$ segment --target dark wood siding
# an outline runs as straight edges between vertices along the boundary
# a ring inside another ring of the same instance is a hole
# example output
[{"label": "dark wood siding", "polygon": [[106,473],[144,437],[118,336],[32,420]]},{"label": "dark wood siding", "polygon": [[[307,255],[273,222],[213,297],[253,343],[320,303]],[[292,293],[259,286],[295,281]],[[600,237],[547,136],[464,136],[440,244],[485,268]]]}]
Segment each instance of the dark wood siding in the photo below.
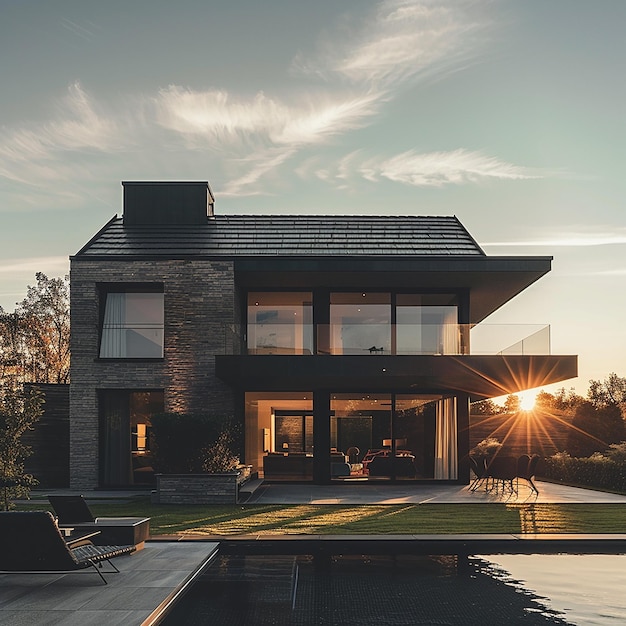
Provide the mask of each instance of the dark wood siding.
[{"label": "dark wood siding", "polygon": [[40,388],[45,395],[44,413],[32,431],[27,432],[23,438],[24,443],[32,447],[33,453],[25,462],[26,472],[34,475],[39,481],[39,488],[61,488],[69,486],[69,385],[40,384],[31,386]]}]

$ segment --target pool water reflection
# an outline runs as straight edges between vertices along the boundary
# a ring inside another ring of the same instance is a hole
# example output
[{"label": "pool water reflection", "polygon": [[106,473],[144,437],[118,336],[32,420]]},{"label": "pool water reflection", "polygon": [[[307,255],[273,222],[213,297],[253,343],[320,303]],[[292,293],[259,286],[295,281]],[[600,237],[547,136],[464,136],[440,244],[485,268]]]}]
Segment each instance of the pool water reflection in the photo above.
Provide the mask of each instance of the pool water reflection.
[{"label": "pool water reflection", "polygon": [[489,561],[492,567],[499,567],[511,585],[533,592],[544,598],[543,602],[552,609],[563,614],[569,623],[589,625],[609,625],[626,624],[626,555],[581,555],[562,554],[558,555],[503,555],[480,557]]},{"label": "pool water reflection", "polygon": [[373,555],[335,555],[321,553],[313,555],[258,555],[220,554],[166,618],[163,624],[292,625],[324,624],[365,626],[431,624],[467,625],[534,624],[583,624],[614,625],[626,623],[626,556],[602,555],[419,555],[415,554]]}]

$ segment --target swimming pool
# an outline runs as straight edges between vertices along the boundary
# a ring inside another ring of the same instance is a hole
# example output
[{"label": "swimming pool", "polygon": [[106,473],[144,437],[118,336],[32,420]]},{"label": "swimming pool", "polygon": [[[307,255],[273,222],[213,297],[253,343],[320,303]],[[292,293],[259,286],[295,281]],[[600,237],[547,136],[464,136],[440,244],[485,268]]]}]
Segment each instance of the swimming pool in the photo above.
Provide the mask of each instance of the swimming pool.
[{"label": "swimming pool", "polygon": [[321,551],[314,554],[246,554],[220,553],[161,623],[167,626],[204,624],[297,626],[302,625],[420,625],[580,624],[615,625],[626,623],[626,555],[512,555],[332,554]]}]

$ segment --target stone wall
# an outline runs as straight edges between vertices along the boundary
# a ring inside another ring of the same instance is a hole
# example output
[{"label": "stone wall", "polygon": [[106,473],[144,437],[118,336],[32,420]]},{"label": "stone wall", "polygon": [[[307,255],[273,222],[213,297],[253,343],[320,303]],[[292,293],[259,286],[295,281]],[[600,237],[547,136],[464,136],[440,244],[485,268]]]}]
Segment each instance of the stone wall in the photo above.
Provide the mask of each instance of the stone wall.
[{"label": "stone wall", "polygon": [[[103,389],[164,390],[166,411],[189,412],[217,411],[229,415],[234,414],[234,401],[231,389],[215,377],[215,355],[224,352],[225,340],[224,325],[233,325],[236,305],[233,265],[232,261],[192,260],[101,260],[78,258],[71,263],[71,313],[72,325],[71,348],[70,433],[70,484],[73,489],[88,489],[98,486],[99,450],[98,391]],[[101,297],[112,283],[127,287],[134,283],[162,285],[164,293],[164,359],[98,359],[101,317]]]},{"label": "stone wall", "polygon": [[155,493],[154,502],[160,504],[232,504],[238,502],[239,480],[239,472],[232,472],[220,474],[157,474],[157,488]]}]

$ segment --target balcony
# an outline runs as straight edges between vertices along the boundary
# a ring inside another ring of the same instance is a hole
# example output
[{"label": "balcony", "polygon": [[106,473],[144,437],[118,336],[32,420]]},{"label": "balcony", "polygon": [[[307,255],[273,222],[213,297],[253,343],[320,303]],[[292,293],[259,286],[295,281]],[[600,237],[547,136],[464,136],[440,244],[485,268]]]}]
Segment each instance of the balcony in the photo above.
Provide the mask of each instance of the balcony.
[{"label": "balcony", "polygon": [[224,354],[216,356],[216,375],[233,387],[269,391],[292,391],[330,389],[337,392],[367,389],[379,392],[405,390],[433,393],[465,392],[473,400],[504,395],[577,377],[577,356],[551,356],[549,326],[521,325],[471,325],[442,324],[417,326],[368,324],[332,326],[262,324],[258,327],[248,326],[247,333],[231,327],[225,329]]},{"label": "balcony", "polygon": [[522,355],[550,355],[550,325],[436,324],[353,324],[331,325],[276,324],[250,324],[246,327],[224,326],[224,354],[237,355],[312,355],[352,356],[369,355]]}]

